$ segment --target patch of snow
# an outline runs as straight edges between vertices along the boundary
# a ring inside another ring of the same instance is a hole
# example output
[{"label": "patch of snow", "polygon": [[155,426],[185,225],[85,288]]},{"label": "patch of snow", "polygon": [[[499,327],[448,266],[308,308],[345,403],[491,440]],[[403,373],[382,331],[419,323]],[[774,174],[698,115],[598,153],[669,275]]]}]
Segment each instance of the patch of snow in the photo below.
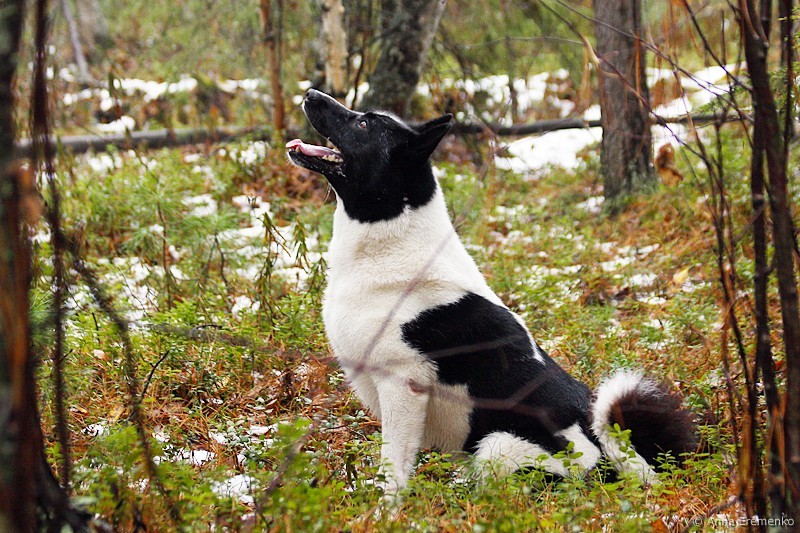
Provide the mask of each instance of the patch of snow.
[{"label": "patch of snow", "polygon": [[84,428],[81,432],[86,435],[92,437],[96,437],[101,436],[107,433],[107,427],[104,423],[96,423],[90,424]]},{"label": "patch of snow", "polygon": [[654,244],[648,245],[642,247],[638,247],[636,250],[637,256],[644,257],[659,249],[661,244],[655,243]]},{"label": "patch of snow", "polygon": [[254,499],[252,495],[257,481],[251,476],[244,474],[237,474],[225,480],[213,483],[211,487],[212,491],[218,495],[223,497],[238,498],[240,502],[249,505],[254,504]]},{"label": "patch of snow", "polygon": [[175,247],[175,245],[170,244],[168,248],[168,252],[173,261],[179,261],[183,254],[183,252],[179,250]]},{"label": "patch of snow", "polygon": [[587,121],[601,120],[601,108],[598,104],[590,106],[585,112],[583,119]]},{"label": "patch of snow", "polygon": [[87,164],[97,173],[106,173],[110,171],[121,167],[121,162],[115,157],[107,153],[100,153],[102,154],[91,155],[86,159]]},{"label": "patch of snow", "polygon": [[597,243],[594,247],[605,253],[610,253],[617,245],[617,243],[612,241],[608,242]]},{"label": "patch of snow", "polygon": [[690,280],[685,282],[681,286],[680,291],[687,293],[691,293],[701,289],[704,289],[712,285],[708,282],[703,281],[695,283]]},{"label": "patch of snow", "polygon": [[559,130],[534,137],[526,137],[509,143],[506,147],[511,157],[497,157],[495,161],[498,168],[521,174],[528,174],[532,171],[547,166],[559,166],[566,169],[573,169],[577,167],[580,161],[576,154],[587,146],[601,140],[602,128]]},{"label": "patch of snow", "polygon": [[203,194],[183,199],[183,203],[188,206],[194,206],[189,215],[201,218],[207,217],[214,214],[218,211],[218,204],[211,194]]},{"label": "patch of snow", "polygon": [[80,101],[90,100],[95,96],[95,92],[91,89],[84,89],[76,93],[67,93],[62,97],[62,101],[66,106],[70,106]]},{"label": "patch of snow", "polygon": [[236,148],[232,148],[228,153],[229,157],[240,164],[247,165],[252,165],[257,162],[263,160],[266,155],[268,147],[267,143],[263,141],[254,141],[246,147],[242,149]]},{"label": "patch of snow", "polygon": [[166,94],[173,94],[181,92],[190,92],[197,88],[198,83],[195,78],[188,76],[183,76],[176,82],[162,82],[148,81],[137,79],[115,79],[114,83],[116,87],[124,92],[128,96],[132,96],[139,92],[144,94],[144,101],[148,102],[159,98]]},{"label": "patch of snow", "polygon": [[112,264],[117,270],[104,276],[104,282],[111,285],[118,284],[122,285],[121,299],[128,307],[125,313],[126,318],[134,323],[143,319],[149,311],[155,310],[158,292],[155,288],[143,283],[151,274],[157,273],[155,268],[151,268],[145,264],[137,257],[117,257],[113,259]]},{"label": "patch of snow", "polygon": [[593,196],[584,201],[577,204],[576,207],[585,211],[592,214],[597,214],[601,213],[604,200],[604,196]]},{"label": "patch of snow", "polygon": [[[238,90],[242,90],[248,93],[255,93],[262,81],[258,79],[247,79],[237,80],[229,79],[219,81],[217,84],[219,88],[226,92],[232,93]],[[310,88],[310,81],[309,86]]]},{"label": "patch of snow", "polygon": [[224,445],[228,443],[228,438],[226,434],[221,432],[209,432],[208,436],[213,440],[219,444]]},{"label": "patch of snow", "polygon": [[636,274],[632,275],[627,278],[628,285],[632,287],[647,287],[653,285],[658,278],[657,274],[651,273],[645,274]]},{"label": "patch of snow", "polygon": [[48,227],[44,227],[32,236],[32,242],[38,244],[49,243],[51,239],[51,234]]},{"label": "patch of snow", "polygon": [[631,264],[636,261],[635,257],[627,256],[620,256],[611,260],[599,263],[600,268],[604,271],[611,272],[619,269]]},{"label": "patch of snow", "polygon": [[257,436],[266,435],[264,434],[272,433],[276,432],[278,428],[278,424],[272,424],[267,426],[257,425],[251,425],[249,431],[250,435]]},{"label": "patch of snow", "polygon": [[96,124],[95,129],[101,133],[123,133],[127,131],[135,129],[135,121],[131,116],[124,115],[118,119],[106,124]]},{"label": "patch of snow", "polygon": [[637,300],[648,305],[659,306],[665,305],[668,301],[666,299],[660,296],[657,296],[653,294],[646,294],[637,298]]},{"label": "patch of snow", "polygon": [[256,313],[260,308],[260,302],[253,302],[248,296],[238,296],[234,298],[234,305],[232,306],[231,313],[236,320],[241,320],[241,313],[244,311],[248,313]]},{"label": "patch of snow", "polygon": [[212,182],[216,180],[216,175],[211,167],[207,165],[194,165],[191,170],[192,173],[202,175],[206,179]]},{"label": "patch of snow", "polygon": [[187,462],[194,466],[201,466],[215,459],[216,455],[215,453],[201,449],[197,449],[195,450],[178,450],[175,454],[177,459]]}]

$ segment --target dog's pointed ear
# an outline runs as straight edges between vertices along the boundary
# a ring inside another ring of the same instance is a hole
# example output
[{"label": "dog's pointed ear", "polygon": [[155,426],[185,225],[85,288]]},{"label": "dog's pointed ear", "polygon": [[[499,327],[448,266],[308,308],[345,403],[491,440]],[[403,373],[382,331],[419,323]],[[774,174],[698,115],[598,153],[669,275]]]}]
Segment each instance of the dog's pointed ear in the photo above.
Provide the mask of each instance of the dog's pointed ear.
[{"label": "dog's pointed ear", "polygon": [[452,126],[451,122],[453,115],[448,113],[440,117],[431,120],[417,127],[418,134],[414,142],[414,151],[423,157],[428,158],[436,148],[444,136],[448,133]]}]

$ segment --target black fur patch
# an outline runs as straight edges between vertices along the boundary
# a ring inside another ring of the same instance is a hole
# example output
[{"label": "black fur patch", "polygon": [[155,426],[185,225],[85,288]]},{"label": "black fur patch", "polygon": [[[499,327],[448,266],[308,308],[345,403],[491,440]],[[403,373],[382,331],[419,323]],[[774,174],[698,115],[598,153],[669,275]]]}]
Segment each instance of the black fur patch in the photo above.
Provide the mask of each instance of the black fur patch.
[{"label": "black fur patch", "polygon": [[590,394],[585,386],[573,378],[539,348],[542,360],[538,360],[526,331],[508,310],[474,293],[468,293],[458,301],[426,310],[413,320],[403,325],[403,339],[437,364],[439,380],[450,385],[466,385],[475,403],[471,419],[471,430],[464,448],[472,452],[481,438],[494,431],[505,431],[534,442],[552,452],[564,449],[567,440],[553,434],[578,422],[586,434]]},{"label": "black fur patch", "polygon": [[450,128],[451,115],[446,115],[420,125],[408,125],[385,114],[372,112],[363,113],[350,110],[323,93],[310,89],[305,98],[303,108],[309,121],[316,130],[335,145],[343,157],[343,163],[328,171],[322,166],[311,167],[301,156],[289,154],[296,163],[323,174],[336,192],[349,218],[368,223],[389,220],[400,215],[407,209],[415,209],[428,203],[434,195],[436,184],[429,160],[431,154]]},{"label": "black fur patch", "polygon": [[617,424],[624,430],[631,429],[630,440],[636,451],[651,465],[657,466],[659,455],[669,453],[679,466],[683,463],[683,455],[697,451],[698,443],[695,431],[695,418],[692,412],[682,408],[682,400],[679,395],[671,393],[668,386],[661,384],[654,390],[644,390],[637,388],[622,397],[615,403],[610,412],[610,425]]}]

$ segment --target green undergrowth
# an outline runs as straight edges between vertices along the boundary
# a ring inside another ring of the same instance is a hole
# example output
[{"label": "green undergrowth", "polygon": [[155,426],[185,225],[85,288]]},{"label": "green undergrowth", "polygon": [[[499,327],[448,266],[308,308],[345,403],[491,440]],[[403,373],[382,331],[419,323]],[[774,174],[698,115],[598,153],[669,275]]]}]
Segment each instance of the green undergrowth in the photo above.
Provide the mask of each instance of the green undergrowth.
[{"label": "green undergrowth", "polygon": [[[482,174],[467,164],[440,163],[440,180],[464,242],[501,298],[522,315],[538,342],[571,373],[593,387],[617,368],[639,368],[679,389],[702,420],[706,447],[683,468],[666,468],[659,483],[644,489],[631,478],[608,482],[600,474],[555,481],[536,471],[476,484],[464,459],[425,451],[400,508],[379,511],[379,427],[350,392],[326,344],[320,312],[325,269],[324,256],[331,234],[333,195],[321,181],[288,165],[283,153],[260,143],[247,143],[192,151],[122,152],[60,160],[64,224],[119,315],[130,324],[131,349],[140,385],[137,393],[165,494],[149,479],[131,414],[122,340],[111,319],[97,306],[82,277],[69,268],[65,360],[74,495],[77,502],[122,531],[143,523],[150,530],[432,530],[472,531],[573,530],[641,531],[680,527],[729,497],[733,462],[719,359],[720,320],[713,229],[706,210],[702,177],[636,200],[625,212],[611,219],[599,211],[596,198],[601,195],[593,159],[575,172],[552,168],[531,179],[498,170]],[[37,282],[33,296],[39,351],[48,350],[51,249],[44,225],[35,236]],[[50,362],[41,365],[44,428],[54,428]],[[734,216],[745,217],[747,193],[732,176]],[[51,460],[61,460],[54,432],[49,432]],[[169,519],[169,504],[181,515],[179,525]],[[732,154],[739,141],[728,139]]]}]

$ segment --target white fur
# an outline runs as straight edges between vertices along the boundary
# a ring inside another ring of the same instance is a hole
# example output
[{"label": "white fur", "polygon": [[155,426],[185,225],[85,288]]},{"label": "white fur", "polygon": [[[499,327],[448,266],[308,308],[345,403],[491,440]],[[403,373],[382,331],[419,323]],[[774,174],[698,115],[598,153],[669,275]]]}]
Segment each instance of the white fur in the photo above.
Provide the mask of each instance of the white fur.
[{"label": "white fur", "polygon": [[563,437],[574,444],[573,454],[580,453],[579,457],[573,459],[574,464],[579,467],[579,470],[584,472],[594,467],[601,458],[602,454],[601,450],[594,444],[589,439],[577,423],[555,434]]},{"label": "white fur", "polygon": [[554,458],[549,452],[542,447],[532,442],[507,432],[500,431],[487,434],[479,443],[475,455],[478,474],[481,479],[491,476],[504,477],[521,468],[528,467],[542,468],[550,472],[566,477],[571,475],[563,460]]},{"label": "white fur", "polygon": [[596,397],[592,407],[593,414],[592,431],[600,442],[603,452],[612,461],[619,472],[636,472],[643,483],[652,484],[657,478],[655,472],[645,459],[635,452],[631,457],[621,449],[622,442],[610,434],[611,409],[624,396],[636,390],[649,392],[656,389],[656,385],[650,380],[644,377],[641,372],[623,371],[612,376],[603,382],[597,390]]},{"label": "white fur", "polygon": [[[420,446],[436,446],[447,452],[459,451],[467,438],[472,405],[465,387],[447,386],[437,382],[433,364],[403,340],[401,327],[427,309],[457,301],[468,292],[475,293],[498,305],[506,307],[488,285],[475,263],[460,241],[450,220],[439,184],[433,197],[424,207],[408,210],[395,219],[371,223],[361,223],[348,217],[341,202],[337,206],[328,260],[328,282],[323,305],[323,317],[328,338],[335,354],[359,397],[383,424],[382,460],[389,465],[387,489],[391,492],[405,486]],[[543,360],[534,347],[534,358]]]},{"label": "white fur", "polygon": [[595,466],[602,456],[601,452],[586,436],[578,425],[574,425],[556,433],[574,443],[572,453],[581,455],[570,459],[555,457],[542,447],[532,442],[507,432],[494,432],[481,439],[476,450],[476,459],[479,477],[485,479],[488,475],[506,476],[521,468],[530,467],[541,468],[549,472],[565,477],[580,475]]}]

